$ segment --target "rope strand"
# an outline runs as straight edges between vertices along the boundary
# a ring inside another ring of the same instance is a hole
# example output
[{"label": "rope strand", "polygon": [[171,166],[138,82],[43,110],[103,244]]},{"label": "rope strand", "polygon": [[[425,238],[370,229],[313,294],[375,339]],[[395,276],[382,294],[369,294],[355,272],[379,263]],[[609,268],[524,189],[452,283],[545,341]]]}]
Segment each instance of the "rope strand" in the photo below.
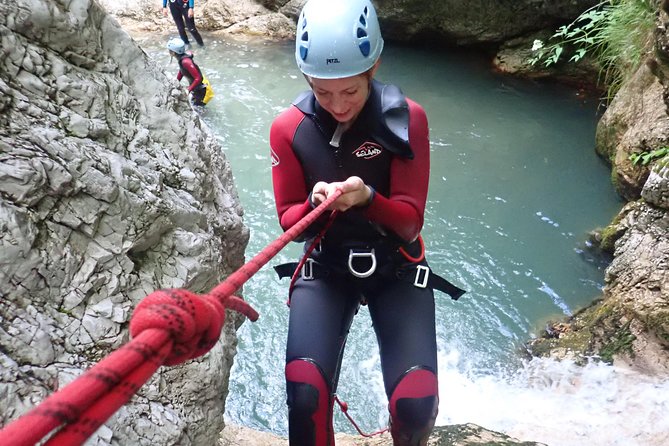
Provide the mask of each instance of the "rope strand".
[{"label": "rope strand", "polygon": [[370,434],[364,433],[348,412],[348,405],[346,402],[342,402],[335,393],[334,398],[335,400],[344,414],[354,427],[361,436],[369,438],[382,434],[388,431],[388,427],[382,429],[374,432]]},{"label": "rope strand", "polygon": [[131,341],[109,355],[66,386],[48,397],[37,406],[0,430],[0,445],[32,446],[54,433],[45,446],[75,446],[83,444],[109,417],[130,400],[139,388],[148,381],[161,365],[175,365],[203,355],[211,349],[218,340],[225,320],[225,309],[230,308],[245,315],[253,322],[260,316],[248,303],[233,294],[264,265],[319,217],[343,193],[338,188],[332,195],[207,294],[198,295],[182,289],[159,290],[144,298],[136,307],[130,322]]},{"label": "rope strand", "polygon": [[327,231],[334,221],[337,214],[337,210],[333,210],[330,215],[326,224],[317,235],[312,242],[300,260],[291,278],[291,281],[289,287],[289,297],[295,284],[295,283],[303,267],[310,255],[321,240]]}]

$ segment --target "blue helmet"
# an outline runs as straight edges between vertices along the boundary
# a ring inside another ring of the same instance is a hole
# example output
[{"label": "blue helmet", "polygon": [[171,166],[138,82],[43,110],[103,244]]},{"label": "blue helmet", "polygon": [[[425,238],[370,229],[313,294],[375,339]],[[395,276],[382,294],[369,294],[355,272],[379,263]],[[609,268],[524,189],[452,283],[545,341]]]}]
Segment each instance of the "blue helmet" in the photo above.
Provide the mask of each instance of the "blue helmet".
[{"label": "blue helmet", "polygon": [[178,54],[184,54],[186,50],[186,46],[184,42],[181,38],[172,38],[168,41],[167,46],[168,50],[172,51]]},{"label": "blue helmet", "polygon": [[375,9],[370,0],[308,0],[301,12],[297,23],[295,56],[299,68],[303,74],[314,78],[331,79],[349,77],[365,72],[373,66],[380,56],[384,44]]}]

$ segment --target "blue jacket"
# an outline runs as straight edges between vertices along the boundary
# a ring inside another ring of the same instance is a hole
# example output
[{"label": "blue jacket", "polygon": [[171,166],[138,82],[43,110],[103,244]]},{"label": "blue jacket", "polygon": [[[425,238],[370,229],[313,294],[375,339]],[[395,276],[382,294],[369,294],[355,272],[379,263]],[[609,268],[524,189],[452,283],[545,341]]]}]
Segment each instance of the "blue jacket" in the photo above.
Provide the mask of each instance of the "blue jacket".
[{"label": "blue jacket", "polygon": [[[188,0],[188,7],[191,9],[195,8],[194,7],[194,0]],[[168,0],[163,0],[163,8],[166,8]],[[170,0],[171,2],[178,1],[180,0]],[[185,1],[184,2],[185,4]]]}]

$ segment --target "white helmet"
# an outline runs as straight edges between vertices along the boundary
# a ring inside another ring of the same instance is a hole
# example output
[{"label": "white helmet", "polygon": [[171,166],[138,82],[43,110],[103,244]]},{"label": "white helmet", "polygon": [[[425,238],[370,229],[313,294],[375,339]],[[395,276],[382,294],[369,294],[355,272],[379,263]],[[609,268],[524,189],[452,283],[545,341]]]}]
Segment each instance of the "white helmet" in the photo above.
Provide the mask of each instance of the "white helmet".
[{"label": "white helmet", "polygon": [[172,38],[168,41],[167,46],[168,50],[172,51],[178,54],[184,54],[186,50],[184,41],[180,38]]},{"label": "white helmet", "polygon": [[370,0],[308,0],[302,10],[297,23],[295,56],[299,68],[305,75],[316,78],[329,79],[349,77],[365,72],[373,66],[380,56],[384,45],[375,9]]}]

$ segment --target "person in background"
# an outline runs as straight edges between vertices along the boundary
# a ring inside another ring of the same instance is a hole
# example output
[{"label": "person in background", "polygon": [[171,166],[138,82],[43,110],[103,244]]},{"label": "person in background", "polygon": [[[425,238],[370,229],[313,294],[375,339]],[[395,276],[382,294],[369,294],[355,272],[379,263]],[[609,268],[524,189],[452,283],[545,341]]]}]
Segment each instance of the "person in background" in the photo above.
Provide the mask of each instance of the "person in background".
[{"label": "person in background", "polygon": [[439,403],[434,288],[446,292],[456,299],[465,292],[434,273],[427,264],[421,235],[428,190],[430,146],[426,113],[419,104],[406,97],[398,87],[374,80],[384,45],[375,9],[370,0],[307,0],[297,21],[295,59],[310,88],[274,119],[270,131],[272,176],[276,209],[281,227],[286,231],[339,189],[343,193],[329,208],[336,212],[333,220],[327,211],[299,237],[305,242],[303,262],[275,266],[280,277],[293,277],[289,294],[289,319],[285,370],[290,446],[334,446],[333,407],[346,341],[353,318],[361,305],[367,305],[378,342],[385,390],[389,403],[390,432],[395,446],[425,446],[436,419]]},{"label": "person in background", "polygon": [[177,80],[180,81],[184,77],[188,80],[189,84],[188,88],[189,96],[193,105],[197,105],[201,106],[205,105],[208,99],[206,99],[208,86],[203,74],[198,65],[194,62],[192,53],[186,51],[186,46],[182,39],[178,38],[173,38],[168,41],[167,46],[171,56],[177,59],[179,66],[179,70],[177,74]]},{"label": "person in background", "polygon": [[194,0],[163,0],[163,14],[166,18],[168,11],[168,2],[170,11],[177,28],[179,34],[183,42],[187,45],[189,45],[189,41],[186,29],[186,27],[201,48],[204,46],[203,40],[195,25],[194,12]]}]

